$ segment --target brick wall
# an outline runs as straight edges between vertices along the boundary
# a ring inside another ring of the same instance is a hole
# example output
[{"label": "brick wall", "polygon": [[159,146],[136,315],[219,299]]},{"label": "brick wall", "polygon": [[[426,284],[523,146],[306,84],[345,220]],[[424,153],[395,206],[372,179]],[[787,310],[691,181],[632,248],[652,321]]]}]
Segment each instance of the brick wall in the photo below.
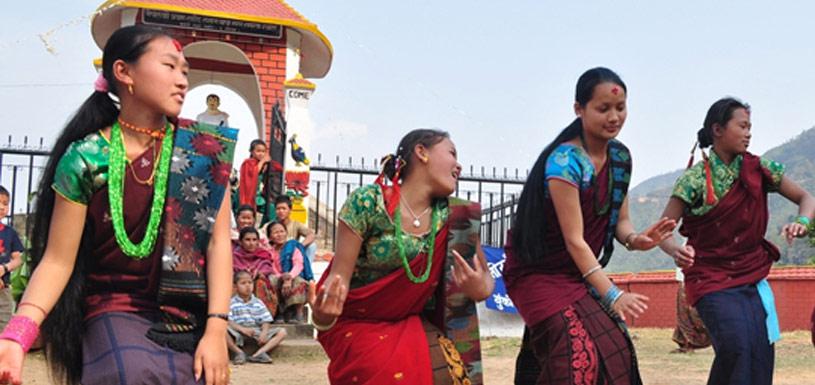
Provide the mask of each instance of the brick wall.
[{"label": "brick wall", "polygon": [[[769,281],[774,292],[780,324],[782,331],[810,329],[810,319],[815,303],[815,267],[796,267],[794,268],[773,268],[770,274]],[[649,296],[648,309],[644,315],[637,319],[627,319],[628,325],[636,327],[649,327],[674,328],[676,320],[676,295],[678,288],[678,283],[674,278],[675,272],[650,272],[634,274],[610,274],[610,276],[621,289]]]},{"label": "brick wall", "polygon": [[272,109],[276,102],[280,102],[280,109],[284,108],[284,97],[283,84],[286,80],[286,58],[287,52],[285,40],[285,34],[282,39],[276,40],[263,39],[246,36],[237,36],[215,32],[195,31],[180,29],[169,29],[168,31],[174,36],[185,46],[195,42],[216,40],[231,44],[240,49],[246,54],[258,78],[262,97],[265,118],[264,139],[268,142],[271,136]]}]

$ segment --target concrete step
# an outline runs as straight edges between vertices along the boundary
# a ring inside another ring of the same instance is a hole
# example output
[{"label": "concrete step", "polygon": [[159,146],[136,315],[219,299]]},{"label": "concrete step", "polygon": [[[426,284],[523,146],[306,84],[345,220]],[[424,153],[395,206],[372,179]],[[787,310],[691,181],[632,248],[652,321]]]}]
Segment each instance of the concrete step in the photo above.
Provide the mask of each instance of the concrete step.
[{"label": "concrete step", "polygon": [[278,358],[286,360],[301,358],[321,358],[325,357],[324,351],[319,343],[313,339],[291,339],[287,338],[276,348],[269,355],[274,359],[278,359]]},{"label": "concrete step", "polygon": [[314,340],[314,327],[310,324],[288,324],[284,323],[282,324],[273,324],[273,327],[282,327],[288,333],[287,340]]}]

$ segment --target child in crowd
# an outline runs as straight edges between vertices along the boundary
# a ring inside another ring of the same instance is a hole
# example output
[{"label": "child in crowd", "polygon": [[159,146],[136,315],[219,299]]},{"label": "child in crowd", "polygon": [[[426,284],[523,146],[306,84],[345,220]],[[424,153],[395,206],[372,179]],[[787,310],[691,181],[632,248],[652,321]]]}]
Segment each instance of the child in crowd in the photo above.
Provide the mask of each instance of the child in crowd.
[{"label": "child in crowd", "polygon": [[[229,350],[234,353],[233,363],[237,365],[245,363],[246,361],[260,363],[272,363],[272,360],[267,353],[278,346],[287,335],[286,331],[279,327],[272,327],[273,317],[267,308],[253,293],[253,283],[252,276],[248,271],[240,270],[234,276],[235,289],[236,293],[232,298],[230,307],[227,343]],[[247,358],[248,349],[255,344],[258,348]]]},{"label": "child in crowd", "polygon": [[[2,279],[0,282],[0,328],[4,328],[10,319],[14,305],[10,284],[10,272],[21,265],[22,261],[21,255],[23,250],[23,246],[16,232],[11,226],[7,226],[0,223],[0,269],[2,269]],[[10,194],[4,187],[0,186],[0,218],[7,216],[9,212]]]},{"label": "child in crowd", "polygon": [[251,142],[250,147],[250,154],[249,158],[245,159],[241,165],[239,177],[239,205],[248,205],[255,209],[257,213],[262,214],[266,212],[266,202],[263,194],[266,177],[270,160],[266,143],[262,140],[256,139]]}]

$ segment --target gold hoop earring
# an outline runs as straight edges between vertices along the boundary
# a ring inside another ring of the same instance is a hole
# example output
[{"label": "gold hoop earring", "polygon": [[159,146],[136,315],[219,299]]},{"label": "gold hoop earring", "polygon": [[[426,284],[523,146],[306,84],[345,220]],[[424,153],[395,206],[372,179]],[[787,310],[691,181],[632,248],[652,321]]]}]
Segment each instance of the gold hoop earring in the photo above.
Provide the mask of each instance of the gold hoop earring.
[{"label": "gold hoop earring", "polygon": [[134,95],[133,85],[132,84],[128,84],[128,91],[130,95]]}]

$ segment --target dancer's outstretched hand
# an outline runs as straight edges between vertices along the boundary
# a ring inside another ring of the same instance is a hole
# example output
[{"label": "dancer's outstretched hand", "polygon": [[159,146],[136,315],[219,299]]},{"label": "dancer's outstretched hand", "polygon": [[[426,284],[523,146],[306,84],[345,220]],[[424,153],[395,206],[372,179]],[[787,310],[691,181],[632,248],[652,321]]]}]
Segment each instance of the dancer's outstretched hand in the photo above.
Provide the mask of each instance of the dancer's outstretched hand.
[{"label": "dancer's outstretched hand", "polygon": [[0,384],[12,384],[17,385],[22,384],[22,370],[24,358],[25,355],[21,346],[16,342],[8,340],[0,340]]},{"label": "dancer's outstretched hand", "polygon": [[308,301],[313,312],[312,317],[315,322],[320,325],[329,325],[338,317],[342,314],[344,303],[348,293],[348,289],[346,285],[342,283],[341,275],[338,274],[328,278],[324,284]]},{"label": "dancer's outstretched hand", "polygon": [[481,301],[491,295],[494,288],[494,284],[488,268],[480,256],[476,255],[473,259],[474,268],[470,266],[457,251],[452,250],[454,257],[454,265],[452,270],[452,274],[455,284],[461,288],[465,295],[476,301]]},{"label": "dancer's outstretched hand", "polygon": [[794,239],[798,237],[802,237],[808,234],[808,229],[805,225],[795,222],[783,226],[781,234],[786,240],[789,245],[791,245]]},{"label": "dancer's outstretched hand", "polygon": [[670,219],[663,217],[660,220],[653,224],[641,233],[637,234],[631,241],[631,248],[637,250],[649,250],[660,244],[664,240],[672,236],[674,230],[677,224],[676,220]]},{"label": "dancer's outstretched hand", "polygon": [[625,292],[620,297],[612,306],[613,310],[620,316],[624,322],[626,319],[625,314],[627,313],[637,319],[648,307],[646,303],[649,299],[649,298],[643,295],[635,293]]}]

